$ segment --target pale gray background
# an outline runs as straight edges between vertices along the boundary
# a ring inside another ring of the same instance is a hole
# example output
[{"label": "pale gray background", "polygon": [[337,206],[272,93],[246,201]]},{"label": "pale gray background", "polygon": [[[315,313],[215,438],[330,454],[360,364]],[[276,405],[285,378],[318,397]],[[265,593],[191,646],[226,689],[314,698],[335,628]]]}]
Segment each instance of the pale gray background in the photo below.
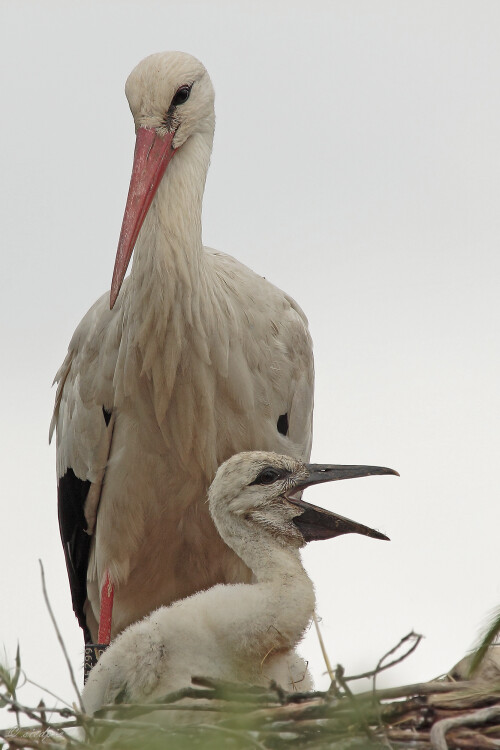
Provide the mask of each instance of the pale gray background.
[{"label": "pale gray background", "polygon": [[[54,449],[46,444],[54,392],[49,386],[76,325],[89,306],[109,285],[132,162],[134,130],[122,88],[129,71],[145,55],[168,48],[192,52],[206,64],[216,88],[217,128],[204,209],[204,241],[233,255],[293,295],[308,314],[315,346],[317,378],[313,459],[323,462],[378,463],[399,469],[402,478],[377,477],[310,490],[309,500],[381,529],[391,537],[391,544],[353,536],[310,546],[304,558],[316,586],[324,635],[332,662],[342,662],[348,673],[369,668],[412,627],[427,637],[415,655],[380,681],[382,685],[428,678],[447,670],[473,643],[484,617],[500,600],[498,576],[498,496],[499,352],[498,329],[500,154],[499,144],[500,3],[423,0],[208,2],[133,0],[98,2],[4,0],[0,6],[2,243],[2,545],[0,638],[11,658],[19,639],[24,663],[31,678],[72,699],[66,670],[42,599],[37,559],[43,558],[54,608],[76,669],[82,662],[81,635],[72,612],[57,524]],[[320,687],[326,684],[315,635],[309,633],[302,647]],[[37,699],[39,690],[26,690],[23,697]]]}]

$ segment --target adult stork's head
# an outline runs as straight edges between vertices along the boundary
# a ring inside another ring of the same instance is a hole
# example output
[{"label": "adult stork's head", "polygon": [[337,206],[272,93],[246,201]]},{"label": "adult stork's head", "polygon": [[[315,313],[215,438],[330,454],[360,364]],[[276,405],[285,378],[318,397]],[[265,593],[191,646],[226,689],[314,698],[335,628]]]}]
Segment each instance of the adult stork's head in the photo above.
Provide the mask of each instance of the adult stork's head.
[{"label": "adult stork's head", "polygon": [[116,257],[111,288],[110,305],[112,309],[117,298],[140,230],[146,215],[169,164],[176,152],[191,139],[205,150],[204,156],[207,166],[213,138],[214,126],[214,90],[207,72],[202,64],[193,56],[180,52],[164,52],[149,56],[140,62],[128,77],[125,89],[136,127],[136,142],[131,180]]},{"label": "adult stork's head", "polygon": [[247,452],[235,455],[220,466],[209,490],[210,511],[222,536],[226,538],[227,530],[230,525],[256,527],[285,544],[300,548],[310,541],[330,538],[349,533],[356,533],[384,540],[388,539],[384,534],[331,512],[305,502],[301,498],[301,491],[314,484],[364,476],[388,474],[399,475],[390,468],[371,466],[306,464],[287,456],[264,452]]}]

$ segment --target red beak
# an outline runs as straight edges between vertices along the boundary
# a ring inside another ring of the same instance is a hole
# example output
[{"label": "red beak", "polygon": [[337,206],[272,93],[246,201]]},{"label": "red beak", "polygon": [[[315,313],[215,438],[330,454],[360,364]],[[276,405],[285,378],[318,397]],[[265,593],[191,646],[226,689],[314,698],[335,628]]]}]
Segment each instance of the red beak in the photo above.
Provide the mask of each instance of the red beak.
[{"label": "red beak", "polygon": [[118,245],[113,274],[110,297],[110,309],[114,306],[126,273],[133,249],[145,217],[169,162],[175,152],[172,146],[174,133],[168,133],[164,136],[159,136],[154,129],[139,127],[137,131],[132,173],[127,201]]}]

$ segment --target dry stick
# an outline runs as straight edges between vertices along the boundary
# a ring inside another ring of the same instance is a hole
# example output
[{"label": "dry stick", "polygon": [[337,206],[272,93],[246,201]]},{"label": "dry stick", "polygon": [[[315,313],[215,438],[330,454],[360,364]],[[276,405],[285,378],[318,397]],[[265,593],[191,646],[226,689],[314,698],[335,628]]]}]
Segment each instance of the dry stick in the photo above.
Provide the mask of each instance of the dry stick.
[{"label": "dry stick", "polygon": [[47,688],[34,681],[27,677],[25,673],[23,673],[24,675],[25,682],[31,684],[36,687],[40,689],[62,703],[66,706],[71,709],[72,708],[71,704]]},{"label": "dry stick", "polygon": [[325,646],[319,626],[319,624],[315,611],[313,617],[314,623],[320,646],[327,670],[329,676],[334,690],[337,687],[335,677]]},{"label": "dry stick", "polygon": [[63,640],[58,626],[50,604],[46,587],[43,564],[40,558],[39,563],[41,571],[41,576],[43,593],[46,605],[54,627],[67,664],[73,686],[78,698],[79,703],[82,713],[85,713],[82,698],[75,679],[74,674],[70,660]]},{"label": "dry stick", "polygon": [[[377,696],[378,700],[387,700],[407,697],[415,695],[427,695],[435,693],[450,693],[473,689],[477,689],[477,684],[470,681],[456,682],[447,682],[431,681],[424,683],[417,683],[399,687],[387,688],[377,690]],[[357,694],[358,700],[365,700],[372,697],[374,691],[370,690]]]},{"label": "dry stick", "polygon": [[[375,669],[375,673],[373,677],[374,693],[375,691],[375,686],[377,675],[382,671],[404,660],[416,649],[423,637],[422,635],[414,633],[414,631],[412,631],[401,639],[398,644],[381,657]],[[414,642],[407,652],[397,659],[390,662],[387,665],[383,666],[383,662],[391,655],[395,653],[405,643],[414,638]]]},{"label": "dry stick", "polygon": [[[347,683],[349,681],[365,678],[373,677],[373,687],[371,692],[372,698],[377,699],[375,687],[376,676],[381,672],[391,667],[407,658],[417,647],[423,636],[417,634],[412,631],[400,640],[399,643],[382,656],[374,670],[359,675],[344,677],[343,668],[339,665],[336,671],[336,677],[348,696],[351,700],[362,725],[370,738],[374,739],[374,734],[359,710],[355,698],[349,689]],[[404,643],[412,638],[416,640],[411,647],[400,657],[394,660],[383,666],[384,660],[397,651]],[[382,720],[380,710],[378,710],[379,727],[382,725]],[[385,741],[389,742],[386,736]]]},{"label": "dry stick", "polygon": [[344,690],[353,707],[355,713],[358,719],[359,724],[370,740],[375,740],[375,735],[370,727],[357,702],[355,697],[350,689],[344,676],[344,669],[342,665],[338,664],[336,669],[335,676],[337,682]]},{"label": "dry stick", "polygon": [[[51,723],[47,721],[47,730],[58,733],[63,736],[71,743],[79,745],[88,749],[88,745],[77,739],[74,735],[70,735],[63,732],[64,729],[77,729],[82,725],[76,719],[71,721]],[[27,725],[29,726],[20,727],[20,731],[29,732],[37,731],[33,725]],[[12,729],[0,729],[0,736],[6,737],[5,736],[12,732]],[[72,745],[67,746],[71,749]]]},{"label": "dry stick", "polygon": [[[42,711],[45,713],[53,713],[57,714],[63,718],[73,717],[76,721],[79,718],[80,714],[72,708],[66,708],[39,706],[33,708],[22,705],[17,699],[1,694],[2,700],[11,705],[13,710],[18,706],[19,711],[28,715],[28,711],[38,716]],[[35,720],[42,722],[43,720],[40,716]],[[30,718],[34,718],[31,715]]]},{"label": "dry stick", "polygon": [[[423,637],[422,635],[417,634],[412,631],[400,640],[400,642],[382,657],[379,661],[377,667],[373,670],[357,675],[344,677],[344,682],[374,677],[381,672],[388,669],[404,660],[416,649]],[[380,666],[384,659],[393,653],[405,642],[411,638],[415,638],[416,640],[408,650],[400,657],[390,662],[383,666]]]},{"label": "dry stick", "polygon": [[[379,726],[381,729],[383,725],[382,719],[381,702],[376,700],[376,682],[377,676],[383,669],[393,665],[407,658],[418,646],[423,636],[422,636],[411,631],[411,632],[401,639],[398,644],[381,657],[377,663],[373,677],[373,696],[375,700],[376,710]],[[383,666],[384,661],[390,656],[399,650],[400,647],[410,639],[414,639],[414,642],[408,651],[401,656],[396,662],[394,660],[384,667]],[[385,735],[385,739],[389,747],[392,747],[386,733]]]},{"label": "dry stick", "polygon": [[27,737],[12,735],[2,730],[0,732],[0,738],[5,739],[8,744],[8,750],[14,750],[14,748],[33,748],[36,750],[40,749],[40,742],[36,739],[31,739]]},{"label": "dry stick", "polygon": [[500,718],[500,706],[495,706],[479,710],[473,713],[447,719],[443,719],[435,723],[432,728],[430,734],[430,741],[432,750],[448,750],[448,746],[445,736],[448,730],[458,726],[467,725],[473,726],[475,725],[484,724],[492,719]]},{"label": "dry stick", "polygon": [[[41,709],[32,709],[19,703],[18,701],[3,694],[2,699],[5,703],[9,704],[14,711],[25,714],[29,718],[35,721],[43,727],[47,727],[47,723],[38,714]],[[64,730],[60,729],[57,724],[49,724],[48,726],[58,732],[68,740],[71,740],[80,745],[84,744],[67,734]],[[70,715],[74,713],[68,709],[63,709],[58,712],[62,713],[64,711]],[[77,722],[70,722],[71,726],[77,725]],[[57,709],[51,709],[51,711],[57,711]]]},{"label": "dry stick", "polygon": [[155,710],[174,703],[185,698],[211,698],[215,695],[213,690],[200,690],[190,687],[186,687],[169,693],[155,700],[143,705],[138,703],[130,704],[119,703],[111,704],[105,704],[95,712],[95,716],[104,715],[110,710],[117,711],[147,707],[151,710]]},{"label": "dry stick", "polygon": [[[243,700],[259,703],[269,702],[273,704],[277,702],[281,705],[291,703],[299,703],[305,700],[309,701],[313,698],[328,698],[328,691],[314,691],[287,693],[278,696],[275,690],[271,691],[266,687],[251,685],[247,683],[235,683],[215,678],[209,678],[197,676],[192,676],[191,680],[193,685],[198,685],[209,688],[213,691],[213,697],[207,692],[207,697],[221,698],[228,701],[238,701]],[[193,694],[197,697],[203,691],[197,691]],[[167,695],[167,700],[171,697]]]}]

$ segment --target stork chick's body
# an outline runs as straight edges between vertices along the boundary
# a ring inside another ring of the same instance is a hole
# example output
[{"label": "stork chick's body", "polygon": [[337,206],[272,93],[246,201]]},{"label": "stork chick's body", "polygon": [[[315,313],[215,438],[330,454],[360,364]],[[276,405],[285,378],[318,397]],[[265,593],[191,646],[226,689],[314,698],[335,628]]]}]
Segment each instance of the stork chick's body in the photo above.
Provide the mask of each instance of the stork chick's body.
[{"label": "stork chick's body", "polygon": [[[177,52],[149,57],[133,72],[127,91],[137,127],[160,127],[157,113],[168,109],[168,80],[193,82],[191,98],[198,108],[196,116],[188,110],[174,137],[175,152],[148,211],[137,240],[132,271],[124,283],[112,311],[106,295],[96,302],[77,328],[58,376],[59,385],[53,422],[57,427],[60,519],[76,613],[96,641],[100,588],[107,570],[115,587],[112,635],[159,606],[218,583],[250,580],[248,568],[221,540],[212,523],[204,499],[218,465],[236,452],[258,448],[307,458],[311,447],[313,376],[311,343],[304,314],[291,298],[232,258],[201,246],[202,197],[213,137],[213,89],[202,65],[189,56]],[[144,92],[144,81],[153,86],[149,101]],[[157,104],[165,87],[165,104]]]},{"label": "stork chick's body", "polygon": [[168,693],[190,685],[193,675],[267,686],[272,679],[288,691],[311,689],[312,684],[306,663],[294,650],[309,623],[314,611],[314,592],[311,584],[296,555],[297,564],[290,567],[290,554],[286,558],[286,573],[278,564],[274,569],[276,575],[263,582],[256,570],[257,584],[219,585],[151,613],[147,618],[127,628],[101,657],[89,676],[84,692],[85,710],[90,713],[115,700],[120,693],[126,702],[140,702],[161,697]]}]

